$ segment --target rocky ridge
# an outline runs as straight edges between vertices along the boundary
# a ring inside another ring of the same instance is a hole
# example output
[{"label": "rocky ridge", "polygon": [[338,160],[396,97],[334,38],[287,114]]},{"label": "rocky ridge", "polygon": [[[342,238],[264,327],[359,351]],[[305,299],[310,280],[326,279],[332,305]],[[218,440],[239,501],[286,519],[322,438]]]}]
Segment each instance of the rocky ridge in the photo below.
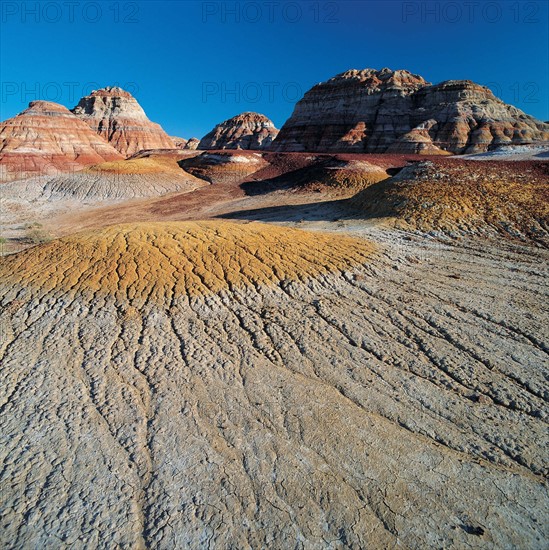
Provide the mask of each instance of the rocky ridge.
[{"label": "rocky ridge", "polygon": [[136,99],[128,92],[118,87],[106,87],[99,90],[92,91],[90,95],[83,97],[72,111],[75,115],[88,124],[91,129],[110,143],[124,156],[128,157],[141,150],[148,149],[166,149],[175,148],[174,142],[159,125],[150,121]]},{"label": "rocky ridge", "polygon": [[448,152],[459,154],[485,151],[493,145],[505,143],[525,143],[549,139],[549,126],[496,98],[488,88],[466,80],[453,80],[432,85],[419,76],[404,70],[391,70],[386,68],[379,71],[372,69],[347,71],[313,87],[297,104],[292,115],[284,125],[270,148],[275,151],[327,151],[381,153],[386,152],[434,154]]},{"label": "rocky ridge", "polygon": [[244,179],[268,165],[260,153],[239,151],[219,151],[217,152],[203,152],[198,155],[185,159],[180,162],[181,167],[190,174],[203,179],[211,183],[226,183],[240,181]]}]

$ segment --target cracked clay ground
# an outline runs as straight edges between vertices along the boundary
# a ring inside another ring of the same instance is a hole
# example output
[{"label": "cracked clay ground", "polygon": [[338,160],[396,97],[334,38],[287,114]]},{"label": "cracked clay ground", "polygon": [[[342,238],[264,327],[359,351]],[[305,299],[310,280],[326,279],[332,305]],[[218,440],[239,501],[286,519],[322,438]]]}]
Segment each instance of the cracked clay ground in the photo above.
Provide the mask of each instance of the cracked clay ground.
[{"label": "cracked clay ground", "polygon": [[8,283],[1,288],[2,317],[1,458],[1,539],[4,548],[393,548],[544,548],[548,539],[547,443],[548,309],[547,251],[524,245],[465,240],[457,244],[391,230],[361,229],[376,250],[349,268],[292,277],[214,288],[212,292],[148,293],[149,299],[135,300],[130,293],[71,291],[37,278],[34,285]]}]

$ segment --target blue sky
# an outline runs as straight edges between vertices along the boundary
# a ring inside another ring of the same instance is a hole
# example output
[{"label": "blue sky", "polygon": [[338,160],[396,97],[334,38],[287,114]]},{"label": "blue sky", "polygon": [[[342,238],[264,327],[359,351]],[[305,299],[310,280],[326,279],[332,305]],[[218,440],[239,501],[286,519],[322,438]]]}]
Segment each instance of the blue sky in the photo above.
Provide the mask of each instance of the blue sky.
[{"label": "blue sky", "polygon": [[549,2],[512,0],[420,1],[288,1],[283,0],[226,2],[160,1],[4,1],[1,5],[0,71],[2,90],[0,119],[4,120],[23,110],[33,99],[51,99],[72,108],[81,96],[102,85],[119,84],[134,94],[152,120],[161,124],[170,135],[201,137],[217,123],[246,110],[266,113],[279,128],[292,112],[294,104],[309,87],[349,68],[404,68],[434,82],[450,79],[468,79],[490,86],[500,98],[543,120],[549,120]]}]

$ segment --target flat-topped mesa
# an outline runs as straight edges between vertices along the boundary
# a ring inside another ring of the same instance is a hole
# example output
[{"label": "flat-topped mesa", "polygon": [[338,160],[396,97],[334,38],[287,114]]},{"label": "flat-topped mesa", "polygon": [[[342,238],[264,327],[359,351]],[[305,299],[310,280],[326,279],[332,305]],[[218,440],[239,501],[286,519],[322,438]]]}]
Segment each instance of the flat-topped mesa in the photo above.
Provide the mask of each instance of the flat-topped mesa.
[{"label": "flat-topped mesa", "polygon": [[452,80],[432,85],[421,77],[404,70],[381,69],[349,70],[311,88],[297,104],[291,117],[284,125],[270,148],[276,151],[321,151],[377,153],[392,152],[410,153],[415,152],[432,154],[437,152],[466,153],[485,151],[491,146],[503,143],[524,143],[549,139],[549,126],[496,98],[488,88],[466,80]]},{"label": "flat-topped mesa", "polygon": [[56,103],[38,100],[30,103],[28,108],[12,118],[0,123],[0,173],[2,182],[32,176],[54,174],[81,169],[88,165],[107,161],[123,159],[122,155],[108,143],[90,129],[88,125],[73,114],[65,107]]},{"label": "flat-topped mesa", "polygon": [[118,87],[107,87],[99,90],[95,90],[89,95],[82,98],[72,112],[88,124],[91,129],[111,143],[121,154],[128,157],[141,150],[148,149],[164,149],[175,148],[174,142],[166,133],[159,124],[150,121],[136,99],[128,92]]},{"label": "flat-topped mesa", "polygon": [[268,148],[278,133],[278,130],[269,118],[259,113],[251,112],[244,112],[229,119],[219,124],[200,141],[198,148],[202,150],[223,149],[235,149],[258,150]]}]

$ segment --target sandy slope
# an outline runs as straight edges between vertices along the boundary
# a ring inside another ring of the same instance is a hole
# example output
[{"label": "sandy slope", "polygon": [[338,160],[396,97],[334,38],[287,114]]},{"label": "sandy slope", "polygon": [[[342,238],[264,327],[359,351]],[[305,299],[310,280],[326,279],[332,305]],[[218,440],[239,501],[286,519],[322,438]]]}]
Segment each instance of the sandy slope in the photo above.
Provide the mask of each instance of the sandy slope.
[{"label": "sandy slope", "polygon": [[541,162],[499,161],[467,162],[451,159],[434,162],[424,162],[405,167],[394,177],[367,188],[351,199],[350,203],[368,217],[388,217],[397,220],[397,226],[429,232],[434,230],[457,235],[468,235],[490,231],[497,231],[506,235],[523,236],[549,244],[549,163]]}]

